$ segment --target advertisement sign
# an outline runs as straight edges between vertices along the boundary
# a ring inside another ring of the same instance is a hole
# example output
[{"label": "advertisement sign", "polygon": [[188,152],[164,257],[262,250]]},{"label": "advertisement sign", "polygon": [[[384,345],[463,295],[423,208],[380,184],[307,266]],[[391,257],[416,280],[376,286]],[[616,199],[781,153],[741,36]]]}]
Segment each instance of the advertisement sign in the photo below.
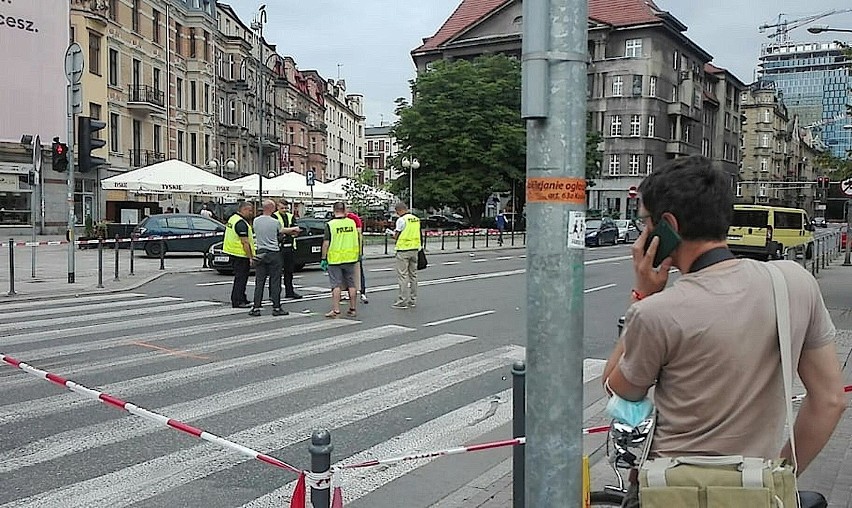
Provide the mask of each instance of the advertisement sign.
[{"label": "advertisement sign", "polygon": [[70,20],[68,0],[0,0],[0,87],[0,141],[19,142],[23,134],[40,135],[42,142],[47,142],[57,136],[66,138],[66,100],[65,53],[69,43],[69,30]]}]

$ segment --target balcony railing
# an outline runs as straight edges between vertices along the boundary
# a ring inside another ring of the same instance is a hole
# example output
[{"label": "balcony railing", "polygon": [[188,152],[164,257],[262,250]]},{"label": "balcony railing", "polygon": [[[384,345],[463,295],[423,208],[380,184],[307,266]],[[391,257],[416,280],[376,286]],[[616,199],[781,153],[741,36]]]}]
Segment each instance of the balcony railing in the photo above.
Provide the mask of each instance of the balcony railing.
[{"label": "balcony railing", "polygon": [[165,161],[165,154],[147,150],[130,150],[129,154],[130,156],[130,166],[133,168],[139,168],[148,166],[157,163]]},{"label": "balcony railing", "polygon": [[128,85],[128,103],[148,104],[156,106],[160,108],[164,108],[164,92],[147,85]]}]

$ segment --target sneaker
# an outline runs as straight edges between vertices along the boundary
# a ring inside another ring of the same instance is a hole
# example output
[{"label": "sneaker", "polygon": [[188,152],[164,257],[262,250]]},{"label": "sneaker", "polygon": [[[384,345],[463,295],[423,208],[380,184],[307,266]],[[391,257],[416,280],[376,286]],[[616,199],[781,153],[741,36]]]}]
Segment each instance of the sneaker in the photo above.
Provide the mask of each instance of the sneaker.
[{"label": "sneaker", "polygon": [[405,309],[409,306],[403,303],[399,302],[392,305],[391,304],[391,308],[396,309]]},{"label": "sneaker", "polygon": [[369,303],[368,298],[366,294],[362,293],[361,296],[361,301],[363,304],[367,304]]},{"label": "sneaker", "polygon": [[285,295],[286,298],[295,299],[300,299],[304,297],[300,294],[296,293],[291,293],[293,294],[289,294]]},{"label": "sneaker", "polygon": [[248,303],[242,303],[240,304],[232,305],[233,308],[248,308],[252,306]]},{"label": "sneaker", "polygon": [[272,312],[273,317],[274,316],[285,316],[289,315],[289,312],[279,307],[280,308],[274,308]]},{"label": "sneaker", "polygon": [[261,314],[261,312],[260,308],[252,308],[249,313],[250,316],[260,316]]},{"label": "sneaker", "polygon": [[416,306],[416,302],[411,301],[408,305],[411,308],[415,308]]}]

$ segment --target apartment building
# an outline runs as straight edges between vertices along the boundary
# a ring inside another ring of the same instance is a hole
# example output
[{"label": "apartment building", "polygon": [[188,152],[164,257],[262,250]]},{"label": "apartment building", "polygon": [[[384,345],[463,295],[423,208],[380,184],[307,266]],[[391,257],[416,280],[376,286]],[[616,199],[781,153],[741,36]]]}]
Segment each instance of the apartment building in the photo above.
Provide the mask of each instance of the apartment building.
[{"label": "apartment building", "polygon": [[[720,67],[706,66],[713,57],[685,35],[687,27],[668,12],[661,10],[650,0],[589,0],[589,54],[587,104],[589,129],[603,135],[601,176],[588,191],[588,207],[623,216],[636,216],[639,201],[628,197],[628,190],[665,161],[676,157],[705,153],[733,176],[738,172],[739,144],[740,92],[746,87],[734,76]],[[428,70],[429,63],[440,58],[471,58],[481,54],[499,52],[514,56],[520,55],[523,21],[521,0],[464,0],[437,32],[411,53],[419,71]]]},{"label": "apartment building", "polygon": [[359,94],[346,94],[346,82],[341,79],[336,80],[329,79],[327,83],[325,122],[327,126],[328,138],[327,151],[328,163],[326,176],[330,180],[342,177],[353,178],[364,166],[365,130],[365,122],[366,118],[363,113],[363,96]]},{"label": "apartment building", "polygon": [[396,156],[399,151],[399,146],[396,139],[393,135],[391,126],[375,126],[365,128],[366,147],[365,160],[366,168],[373,170],[377,174],[375,184],[381,186],[394,180],[400,176],[400,171],[390,163],[390,159]]}]

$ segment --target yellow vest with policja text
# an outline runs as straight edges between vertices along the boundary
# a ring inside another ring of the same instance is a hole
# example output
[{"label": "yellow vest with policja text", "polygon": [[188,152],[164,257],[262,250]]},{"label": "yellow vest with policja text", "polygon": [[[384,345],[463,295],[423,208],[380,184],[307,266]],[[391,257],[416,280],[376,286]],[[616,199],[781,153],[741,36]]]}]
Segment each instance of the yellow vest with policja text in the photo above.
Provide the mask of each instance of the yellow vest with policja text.
[{"label": "yellow vest with policja text", "polygon": [[339,218],[329,221],[328,226],[330,228],[331,238],[327,254],[327,261],[329,265],[335,265],[358,262],[360,251],[359,236],[356,228],[356,224],[352,219],[346,218]]},{"label": "yellow vest with policja text", "polygon": [[248,237],[252,252],[256,251],[255,250],[253,229],[250,223],[238,214],[233,214],[226,224],[223,247],[223,252],[235,257],[247,258],[241,239],[235,231],[236,224],[241,221],[245,221],[248,227]]}]

